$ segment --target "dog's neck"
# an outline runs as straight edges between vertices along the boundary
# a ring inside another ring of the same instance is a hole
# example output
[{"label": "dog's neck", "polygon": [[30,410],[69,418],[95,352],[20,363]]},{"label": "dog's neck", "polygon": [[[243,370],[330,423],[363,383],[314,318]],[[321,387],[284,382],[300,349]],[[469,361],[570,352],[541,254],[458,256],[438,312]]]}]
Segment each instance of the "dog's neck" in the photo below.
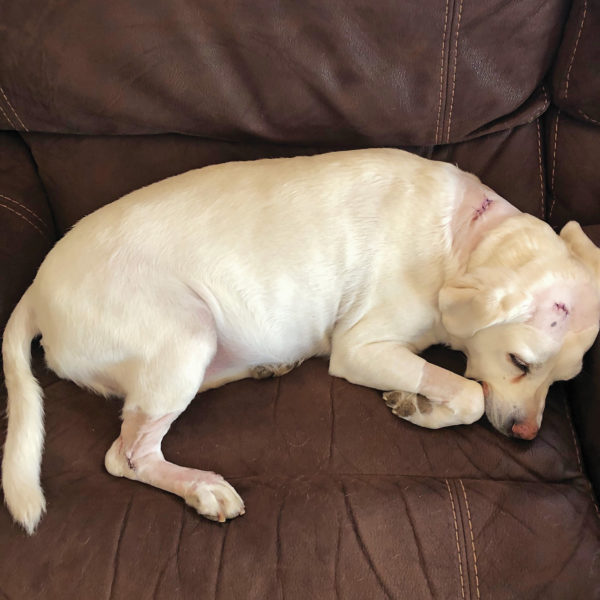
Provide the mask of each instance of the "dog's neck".
[{"label": "dog's neck", "polygon": [[486,234],[510,217],[521,214],[519,210],[488,188],[480,184],[469,186],[459,204],[455,208],[451,223],[452,237],[452,245],[454,252],[460,263],[465,265],[470,255],[473,251],[484,238]]}]

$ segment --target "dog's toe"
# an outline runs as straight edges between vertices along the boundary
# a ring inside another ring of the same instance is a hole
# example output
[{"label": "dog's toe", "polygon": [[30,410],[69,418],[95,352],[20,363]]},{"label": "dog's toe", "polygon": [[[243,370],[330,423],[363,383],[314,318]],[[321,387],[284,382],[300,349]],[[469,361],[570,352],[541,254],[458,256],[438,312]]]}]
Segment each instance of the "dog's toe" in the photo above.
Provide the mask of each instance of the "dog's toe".
[{"label": "dog's toe", "polygon": [[244,502],[234,488],[227,482],[223,479],[214,483],[209,483],[201,482],[193,484],[185,496],[186,503],[196,509],[199,514],[213,521],[224,522],[228,519],[232,519],[245,513]]},{"label": "dog's toe", "polygon": [[383,397],[386,404],[392,411],[392,413],[400,417],[407,417],[413,414],[416,410],[417,394],[400,391],[392,391],[384,393]]},{"label": "dog's toe", "polygon": [[424,415],[431,413],[433,409],[433,405],[430,400],[420,394],[402,391],[391,391],[383,394],[383,398],[387,406],[391,409],[393,414],[402,418],[410,417],[417,413]]}]

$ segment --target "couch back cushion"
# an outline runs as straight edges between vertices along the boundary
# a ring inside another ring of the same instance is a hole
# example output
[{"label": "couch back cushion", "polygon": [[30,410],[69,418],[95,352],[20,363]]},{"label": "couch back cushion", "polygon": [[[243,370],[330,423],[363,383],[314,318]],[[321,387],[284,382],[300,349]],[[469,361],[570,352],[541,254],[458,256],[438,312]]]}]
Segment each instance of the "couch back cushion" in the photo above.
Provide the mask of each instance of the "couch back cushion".
[{"label": "couch back cushion", "polygon": [[0,127],[41,132],[100,134],[151,134],[172,132],[235,141],[251,139],[304,145],[409,146],[454,142],[528,122],[547,107],[548,95],[541,83],[556,53],[569,3],[565,0],[506,2],[502,0],[441,0],[401,2],[384,0],[375,4],[358,0],[307,1],[237,0],[222,2],[187,0],[150,1],[84,0],[67,4],[45,0],[27,0],[3,6],[4,31],[0,39],[1,104]]}]

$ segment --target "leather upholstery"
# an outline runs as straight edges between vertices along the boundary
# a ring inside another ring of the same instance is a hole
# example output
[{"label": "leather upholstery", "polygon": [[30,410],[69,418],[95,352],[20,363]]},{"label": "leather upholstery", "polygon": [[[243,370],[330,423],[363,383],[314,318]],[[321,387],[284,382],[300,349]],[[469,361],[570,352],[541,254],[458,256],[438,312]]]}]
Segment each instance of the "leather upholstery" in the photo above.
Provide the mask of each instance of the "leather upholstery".
[{"label": "leather upholstery", "polygon": [[[0,38],[0,329],[52,244],[82,216],[134,189],[173,174],[212,163],[380,145],[396,146],[470,170],[517,206],[558,226],[575,217],[600,244],[599,184],[600,130],[600,0],[503,2],[451,0],[344,2],[157,0],[151,2],[0,0],[3,29]],[[0,596],[10,598],[454,598],[600,598],[600,518],[593,494],[600,492],[600,349],[598,342],[586,358],[584,373],[571,383],[552,386],[540,436],[532,443],[501,437],[484,419],[475,425],[430,432],[392,417],[377,393],[328,376],[325,361],[313,359],[281,379],[239,382],[200,395],[174,425],[164,441],[164,454],[179,464],[222,472],[246,499],[247,515],[222,526],[202,520],[177,497],[105,473],[102,458],[119,430],[119,402],[98,398],[44,370],[38,348],[34,368],[44,387],[47,435],[42,474],[49,509],[36,535],[29,539],[12,524],[6,510],[0,511]],[[461,357],[435,348],[434,360],[461,369]]]}]

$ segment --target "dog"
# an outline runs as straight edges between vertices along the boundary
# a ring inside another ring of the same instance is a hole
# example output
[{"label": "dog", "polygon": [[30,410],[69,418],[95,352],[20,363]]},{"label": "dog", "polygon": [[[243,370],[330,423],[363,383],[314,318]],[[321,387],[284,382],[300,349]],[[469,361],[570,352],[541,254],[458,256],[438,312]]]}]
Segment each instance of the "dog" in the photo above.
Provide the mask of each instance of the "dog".
[{"label": "dog", "polygon": [[[548,224],[518,210],[472,175],[446,163],[427,160],[397,149],[368,149],[301,157],[221,164],[187,172],[133,192],[83,218],[51,250],[8,321],[2,343],[9,417],[1,477],[6,503],[14,519],[31,535],[46,508],[39,477],[43,438],[42,395],[30,367],[31,340],[40,334],[48,366],[57,374],[99,394],[124,398],[121,432],[106,454],[105,467],[112,474],[146,483],[178,495],[206,518],[222,521],[244,514],[244,503],[232,486],[215,473],[185,468],[164,460],[160,440],[198,392],[244,378],[282,375],[310,356],[329,356],[331,375],[385,392],[382,397],[395,415],[428,429],[473,423],[484,414],[501,433],[529,440],[537,435],[549,384],[574,377],[582,369],[582,357],[597,336],[600,317],[600,251],[573,221],[557,235]],[[465,378],[425,361],[418,353],[434,343],[460,350],[468,357]]]}]

